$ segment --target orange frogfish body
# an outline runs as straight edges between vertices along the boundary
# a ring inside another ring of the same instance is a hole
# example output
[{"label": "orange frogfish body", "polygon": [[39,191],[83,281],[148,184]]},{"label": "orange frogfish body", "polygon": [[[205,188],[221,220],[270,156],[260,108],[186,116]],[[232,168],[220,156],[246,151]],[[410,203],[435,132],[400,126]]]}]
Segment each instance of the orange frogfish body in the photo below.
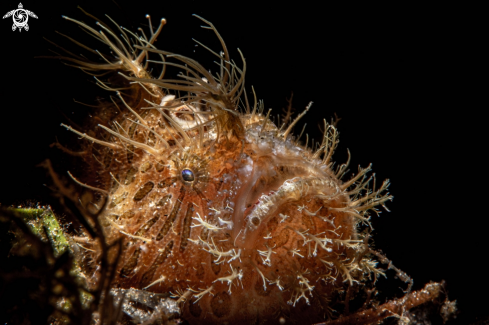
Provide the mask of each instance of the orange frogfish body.
[{"label": "orange frogfish body", "polygon": [[[80,175],[78,183],[92,193],[99,192],[99,201],[94,202],[107,246],[121,240],[120,251],[111,246],[108,260],[118,260],[112,287],[168,294],[179,303],[182,317],[191,324],[241,324],[311,323],[327,320],[344,300],[350,286],[360,287],[382,274],[369,252],[369,212],[392,198],[386,193],[387,181],[378,189],[370,188],[369,168],[362,169],[349,180],[342,180],[347,164],[333,168],[332,155],[338,143],[338,133],[335,126],[324,122],[325,130],[320,146],[311,148],[298,142],[290,132],[297,120],[275,125],[257,101],[248,101],[244,89],[245,59],[241,67],[231,61],[225,45],[220,57],[220,73],[212,74],[195,60],[156,49],[153,44],[164,22],[156,32],[129,51],[126,42],[118,40],[104,29],[99,33],[80,22],[67,18],[77,23],[110,47],[115,57],[96,64],[80,59],[65,58],[89,71],[116,71],[121,88],[97,79],[100,85],[110,91],[122,88],[102,109],[96,126],[91,126],[86,132],[65,126],[84,138],[85,160],[90,166],[91,175]],[[83,242],[76,254],[88,287],[96,287],[101,275],[98,263],[102,247],[98,241],[76,237]],[[153,77],[145,67],[148,54],[161,58],[161,65],[173,65],[183,70],[178,79],[165,80],[164,73]]]}]

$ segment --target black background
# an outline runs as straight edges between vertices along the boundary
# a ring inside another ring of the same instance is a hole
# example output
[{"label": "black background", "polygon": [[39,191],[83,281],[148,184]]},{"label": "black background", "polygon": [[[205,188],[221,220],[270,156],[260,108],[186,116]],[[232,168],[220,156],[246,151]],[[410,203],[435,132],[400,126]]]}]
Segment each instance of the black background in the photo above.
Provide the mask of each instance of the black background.
[{"label": "black background", "polygon": [[[346,4],[342,6],[322,4],[321,8],[313,1],[301,1],[290,5],[260,1],[233,2],[193,1],[122,2],[98,1],[61,2],[22,1],[24,8],[33,11],[39,18],[29,18],[30,31],[13,32],[11,17],[0,21],[1,48],[0,155],[0,201],[4,204],[49,203],[49,191],[42,185],[48,182],[44,170],[34,167],[53,153],[49,146],[58,137],[62,144],[74,137],[60,126],[65,114],[75,121],[87,115],[88,109],[73,102],[73,98],[91,104],[97,95],[108,96],[94,85],[93,78],[54,60],[33,58],[51,54],[48,49],[55,49],[43,36],[64,47],[69,42],[55,34],[55,30],[71,35],[82,41],[90,38],[73,24],[61,18],[62,14],[89,22],[77,5],[101,19],[106,12],[120,24],[132,29],[147,24],[144,14],[151,14],[155,25],[162,16],[168,21],[156,45],[160,48],[193,57],[205,66],[214,69],[213,58],[193,42],[192,37],[217,50],[219,45],[212,32],[198,27],[202,24],[191,14],[198,14],[214,23],[225,40],[236,62],[241,62],[236,47],[243,51],[248,65],[247,86],[253,85],[259,98],[277,115],[287,104],[286,98],[294,91],[293,105],[298,113],[312,100],[314,106],[295,130],[300,131],[305,121],[309,136],[320,140],[319,126],[324,118],[339,116],[340,143],[336,156],[338,163],[345,162],[347,147],[352,153],[351,171],[371,163],[379,181],[389,178],[394,201],[387,204],[391,211],[373,219],[375,244],[401,269],[414,278],[415,290],[428,282],[446,280],[450,299],[457,299],[461,311],[455,323],[466,324],[488,316],[487,249],[487,170],[482,155],[487,149],[483,110],[487,110],[487,101],[479,102],[483,91],[481,50],[486,38],[479,37],[481,25],[476,8],[467,8],[402,4],[382,6]],[[18,6],[18,2],[8,0],[0,4],[2,15]],[[384,290],[399,294],[403,282],[392,280]],[[106,52],[106,48],[99,44],[97,49]]]}]

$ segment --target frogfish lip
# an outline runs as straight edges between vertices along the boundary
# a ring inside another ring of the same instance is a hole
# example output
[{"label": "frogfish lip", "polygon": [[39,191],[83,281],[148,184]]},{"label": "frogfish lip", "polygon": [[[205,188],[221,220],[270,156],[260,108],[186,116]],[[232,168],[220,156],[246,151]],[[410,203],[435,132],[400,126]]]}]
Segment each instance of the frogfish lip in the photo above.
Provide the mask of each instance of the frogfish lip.
[{"label": "frogfish lip", "polygon": [[255,230],[274,216],[281,205],[302,199],[306,196],[317,194],[324,195],[333,195],[335,186],[324,186],[333,184],[332,177],[319,167],[311,165],[300,164],[293,158],[279,159],[268,156],[266,158],[253,160],[248,158],[238,170],[239,179],[242,185],[236,194],[232,219],[233,224],[232,237],[237,248],[252,248],[259,232]]}]

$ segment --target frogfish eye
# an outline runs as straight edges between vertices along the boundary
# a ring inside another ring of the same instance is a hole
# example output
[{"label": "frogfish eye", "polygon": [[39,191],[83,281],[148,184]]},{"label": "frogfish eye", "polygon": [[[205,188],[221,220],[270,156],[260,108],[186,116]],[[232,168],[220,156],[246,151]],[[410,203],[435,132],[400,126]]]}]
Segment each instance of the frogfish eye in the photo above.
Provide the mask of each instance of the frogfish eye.
[{"label": "frogfish eye", "polygon": [[194,173],[189,169],[183,169],[181,173],[183,180],[187,182],[193,182],[195,179]]}]

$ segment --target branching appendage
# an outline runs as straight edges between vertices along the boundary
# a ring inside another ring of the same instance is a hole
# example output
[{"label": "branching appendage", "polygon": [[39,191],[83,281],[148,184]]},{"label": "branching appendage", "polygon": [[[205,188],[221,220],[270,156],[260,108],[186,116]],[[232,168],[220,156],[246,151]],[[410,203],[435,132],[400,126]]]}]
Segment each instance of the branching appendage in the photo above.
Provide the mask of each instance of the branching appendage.
[{"label": "branching appendage", "polygon": [[332,252],[332,248],[325,246],[329,243],[331,243],[334,241],[331,239],[326,237],[322,238],[317,237],[322,234],[324,233],[322,233],[315,235],[313,235],[308,233],[306,234],[309,239],[308,238],[307,242],[313,241],[315,245],[314,250],[312,254],[313,257],[317,256],[318,246],[328,252]]},{"label": "branching appendage", "polygon": [[[195,244],[197,244],[201,243],[206,246],[208,247],[206,248],[204,247],[200,248],[218,258],[214,261],[214,263],[219,264],[225,262],[225,257],[231,256],[232,258],[227,262],[229,262],[235,259],[240,259],[241,249],[240,249],[237,254],[235,249],[231,249],[227,251],[221,251],[216,245],[214,241],[213,237],[211,237],[211,242],[206,241],[202,240],[199,236],[200,241]],[[195,242],[196,241],[192,240],[191,241],[195,243]],[[222,257],[223,259],[224,260],[220,261]]]},{"label": "branching appendage", "polygon": [[[372,260],[364,257],[371,251],[368,245],[369,236],[367,235],[361,240],[353,240],[349,239],[345,240],[341,239],[332,239],[332,242],[339,246],[343,246],[348,249],[354,250],[355,254],[350,258],[339,259],[343,256],[337,254],[338,258],[330,260],[320,259],[321,262],[324,263],[327,269],[335,268],[339,274],[341,274],[343,278],[343,282],[348,282],[350,287],[355,283],[359,283],[364,278],[363,276],[357,277],[362,274],[370,279],[373,273],[375,283],[379,275],[385,276],[385,273],[377,268],[377,261]],[[332,277],[327,275],[325,279]],[[354,278],[353,274],[357,274]]]},{"label": "branching appendage", "polygon": [[[339,141],[339,133],[334,126],[329,124],[324,119],[324,125],[325,129],[323,139],[319,149],[314,153],[313,158],[319,158],[322,152],[324,154],[322,161],[322,164],[329,166],[332,164],[331,159],[335,150],[338,145]],[[344,169],[346,169],[346,165],[345,167]]]},{"label": "branching appendage", "polygon": [[304,276],[308,273],[307,269],[305,272],[298,272],[297,277],[298,281],[298,285],[296,285],[292,292],[290,300],[286,302],[294,307],[295,307],[296,303],[302,298],[306,299],[305,300],[308,305],[310,304],[309,300],[306,296],[307,292],[311,298],[314,287],[309,283],[309,279],[308,279]]},{"label": "branching appendage", "polygon": [[282,214],[281,212],[279,215],[281,218],[280,223],[286,222],[284,221],[289,218],[290,218],[290,216]]},{"label": "branching appendage", "polygon": [[346,261],[337,260],[333,260],[333,262],[338,271],[342,274],[343,278],[343,282],[347,282],[348,281],[350,286],[352,286],[354,282],[355,283],[359,283],[359,281],[353,278],[351,274],[351,273],[359,268],[355,260],[351,260],[349,263],[345,263]]},{"label": "branching appendage", "polygon": [[253,264],[254,267],[257,271],[261,277],[263,281],[264,292],[265,291],[267,290],[266,283],[267,282],[269,282],[269,280],[268,280],[257,266]]},{"label": "branching appendage", "polygon": [[234,280],[237,279],[238,283],[240,282],[243,276],[243,272],[242,268],[238,273],[237,269],[233,269],[232,265],[230,265],[231,270],[232,274],[228,276],[219,278],[212,282],[214,283],[218,281],[222,283],[225,282],[227,282],[229,286],[229,287],[228,291],[230,295],[232,293],[231,290],[233,283]]},{"label": "branching appendage", "polygon": [[359,244],[364,242],[362,241],[364,240],[355,240],[349,239],[345,240],[341,239],[332,239],[333,242],[339,245],[346,246],[344,247],[352,248],[356,250],[360,249],[364,246]]},{"label": "branching appendage", "polygon": [[264,251],[257,250],[262,259],[264,265],[272,266],[271,265],[271,259],[272,253],[275,254],[277,253],[275,252],[273,252],[272,248],[266,245],[265,245],[267,249],[268,250]]},{"label": "branching appendage", "polygon": [[[374,181],[373,187],[375,187],[375,177],[373,176],[366,179],[366,174],[371,170],[371,166],[366,167],[368,168],[360,169],[359,173],[350,180],[341,185],[341,191],[350,196],[351,200],[344,207],[330,208],[332,210],[346,213],[356,218],[360,222],[367,224],[371,229],[369,211],[372,211],[377,214],[381,213],[376,208],[376,206],[381,205],[387,211],[389,211],[385,205],[385,202],[393,199],[393,196],[388,193],[389,192],[384,193],[387,189],[389,185],[389,180],[384,181],[382,185],[379,189],[375,190],[368,189],[368,185],[372,179]],[[346,190],[351,186],[355,186],[354,188],[348,191]],[[363,192],[367,192],[362,195]]]},{"label": "branching appendage", "polygon": [[292,249],[288,251],[292,254],[293,258],[296,255],[300,256],[301,258],[305,258],[304,257],[300,252],[300,250],[296,249]]},{"label": "branching appendage", "polygon": [[374,260],[370,259],[362,258],[358,263],[360,267],[360,269],[363,270],[364,275],[365,273],[371,280],[371,276],[373,273],[373,283],[375,284],[379,276],[383,276],[386,277],[385,273],[381,270],[377,268],[377,266],[378,262]]},{"label": "branching appendage", "polygon": [[276,287],[278,287],[281,292],[282,290],[283,292],[284,288],[281,283],[281,279],[279,275],[275,280],[271,281],[273,280],[268,280],[269,284],[274,284],[278,286]]},{"label": "branching appendage", "polygon": [[307,240],[306,236],[308,233],[309,229],[308,229],[301,231],[298,230],[289,226],[284,227],[293,231],[298,235],[303,238],[304,242],[305,245]]},{"label": "branching appendage", "polygon": [[227,228],[231,230],[233,227],[233,221],[227,220],[221,219],[223,218],[218,217],[219,224],[222,225],[226,225]]},{"label": "branching appendage", "polygon": [[208,294],[208,293],[212,295],[213,286],[211,286],[206,289],[199,289],[202,290],[198,293],[193,295],[194,299],[195,298],[197,299],[193,302],[194,304],[200,300],[204,295]]},{"label": "branching appendage", "polygon": [[210,231],[213,232],[224,229],[225,228],[220,228],[211,224],[210,224],[204,220],[200,217],[199,213],[197,213],[197,217],[193,217],[192,219],[197,221],[198,223],[191,226],[191,228],[198,227],[204,227]]}]

